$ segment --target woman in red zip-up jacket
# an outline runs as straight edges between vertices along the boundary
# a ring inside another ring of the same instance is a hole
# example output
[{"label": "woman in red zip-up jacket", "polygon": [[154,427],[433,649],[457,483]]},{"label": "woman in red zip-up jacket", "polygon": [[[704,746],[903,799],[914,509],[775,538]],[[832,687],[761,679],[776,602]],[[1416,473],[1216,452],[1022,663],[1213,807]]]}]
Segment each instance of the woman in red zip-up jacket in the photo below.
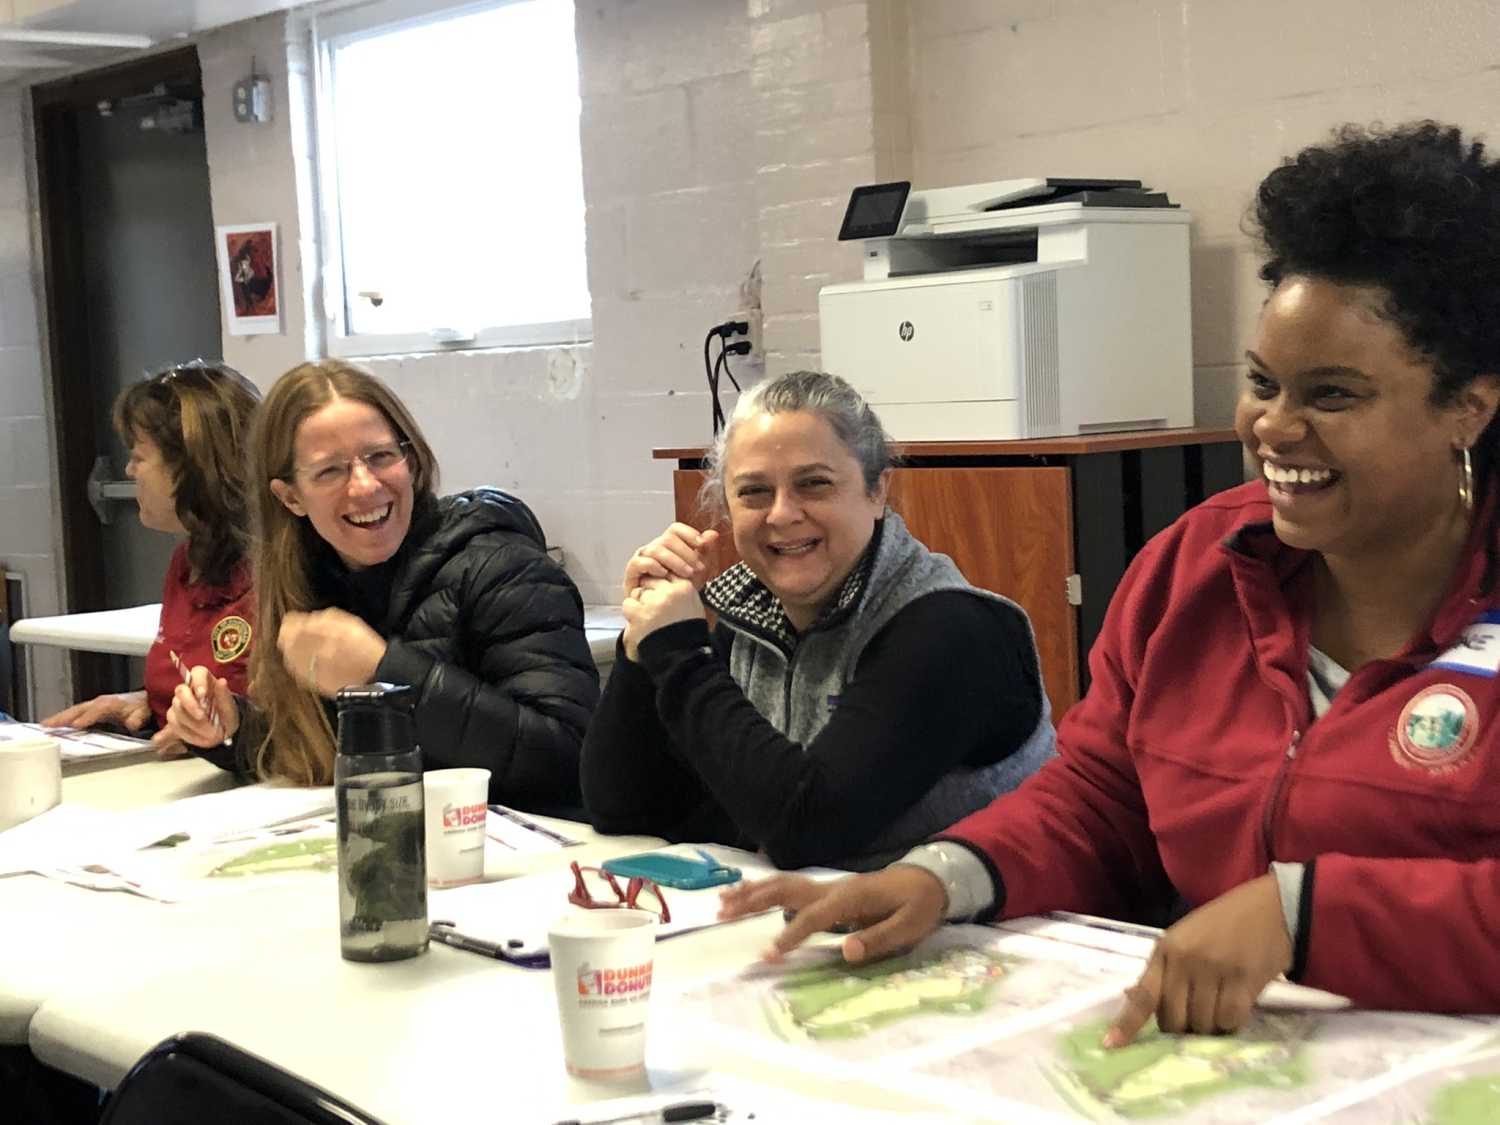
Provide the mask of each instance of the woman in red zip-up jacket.
[{"label": "woman in red zip-up jacket", "polygon": [[1494,468],[1500,423],[1500,166],[1456,129],[1425,122],[1383,132],[1347,127],[1274,170],[1260,185],[1255,207],[1270,288],[1247,359],[1236,426],[1260,479],[1207,500],[1149,543],[1121,581],[1090,659],[1091,690],[1058,727],[1058,757],[1028,782],[880,872],[819,886],[785,876],[730,891],[727,916],[779,903],[799,911],[769,952],[774,957],[837,921],[865,927],[844,942],[845,957],[858,962],[917,942],[946,919],[1011,917],[1061,908],[1131,918],[1178,896],[1196,908],[1166,931],[1105,1040],[1125,1044],[1153,1014],[1164,1031],[1234,1030],[1244,1024],[1260,988],[1278,973],[1346,995],[1364,1007],[1500,1012],[1500,572]]}]

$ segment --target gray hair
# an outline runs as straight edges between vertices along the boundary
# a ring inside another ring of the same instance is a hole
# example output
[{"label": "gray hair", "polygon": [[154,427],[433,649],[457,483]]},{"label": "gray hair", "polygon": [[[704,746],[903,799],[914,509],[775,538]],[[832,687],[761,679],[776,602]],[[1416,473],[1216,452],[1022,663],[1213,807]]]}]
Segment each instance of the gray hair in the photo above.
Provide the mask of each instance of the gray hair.
[{"label": "gray hair", "polygon": [[784,374],[763,382],[740,396],[726,426],[718,435],[705,461],[706,478],[699,494],[699,508],[718,518],[727,513],[724,473],[728,443],[739,424],[755,415],[808,411],[827,421],[840,441],[860,465],[867,495],[874,495],[882,474],[894,463],[889,438],[876,414],[852,386],[838,376],[824,372],[804,370]]}]

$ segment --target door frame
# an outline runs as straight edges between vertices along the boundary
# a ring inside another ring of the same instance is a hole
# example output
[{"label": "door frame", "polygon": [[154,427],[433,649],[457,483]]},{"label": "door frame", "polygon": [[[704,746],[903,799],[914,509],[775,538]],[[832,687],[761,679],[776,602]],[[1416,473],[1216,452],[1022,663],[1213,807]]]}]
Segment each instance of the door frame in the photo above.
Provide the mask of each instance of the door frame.
[{"label": "door frame", "polygon": [[[36,155],[47,351],[54,417],[55,476],[61,514],[64,603],[71,614],[106,609],[102,527],[87,500],[87,482],[96,454],[93,417],[95,367],[88,352],[87,313],[83,300],[83,224],[76,112],[93,112],[101,100],[127,97],[160,82],[191,86],[202,96],[201,71],[196,46],[191,45],[35,86],[31,90]],[[82,699],[113,689],[121,658],[75,651],[71,655],[74,697]]]}]

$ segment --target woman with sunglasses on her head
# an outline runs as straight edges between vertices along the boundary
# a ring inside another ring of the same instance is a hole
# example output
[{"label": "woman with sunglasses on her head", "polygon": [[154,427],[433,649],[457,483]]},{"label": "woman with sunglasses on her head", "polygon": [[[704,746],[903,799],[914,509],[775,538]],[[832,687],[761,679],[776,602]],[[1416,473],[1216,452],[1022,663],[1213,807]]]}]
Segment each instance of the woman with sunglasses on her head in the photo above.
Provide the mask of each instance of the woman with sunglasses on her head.
[{"label": "woman with sunglasses on her head", "polygon": [[1426,122],[1386,132],[1348,128],[1282,164],[1259,185],[1256,209],[1269,289],[1247,357],[1236,427],[1260,479],[1206,500],[1150,542],[1134,561],[1114,596],[1090,660],[1091,688],[1058,729],[1059,757],[1025,785],[880,872],[821,887],[783,877],[726,895],[727,916],[781,904],[799,912],[772,950],[775,957],[834,921],[865,927],[844,942],[844,956],[857,962],[917,943],[947,919],[1011,917],[1061,909],[1124,917],[1179,900],[1192,911],[1165,932],[1104,1042],[1123,1046],[1153,1017],[1166,1032],[1234,1031],[1244,1025],[1263,986],[1280,972],[1372,1008],[1500,1012],[1500,497],[1495,470],[1500,430],[1500,165],[1457,129]]},{"label": "woman with sunglasses on her head", "polygon": [[[475,766],[491,769],[491,797],[532,810],[577,813],[578,751],[599,687],[584,632],[581,598],[565,572],[547,556],[541,527],[523,502],[497,489],[480,489],[438,499],[436,459],[410,412],[382,382],[351,364],[327,360],[298,366],[282,376],[267,395],[251,442],[259,537],[256,556],[261,643],[253,660],[249,702],[197,668],[177,696],[170,718],[188,744],[208,749],[222,765],[311,785],[331,782],[334,749],[330,702],[340,688],[377,680],[412,685],[417,737],[428,768]],[[211,697],[222,734],[205,706]]]},{"label": "woman with sunglasses on her head", "polygon": [[[804,370],[768,380],[741,397],[712,454],[706,499],[726,509],[741,562],[704,586],[708,552],[718,533],[675,524],[634,556],[625,570],[621,652],[585,744],[582,781],[586,806],[596,828],[763,849],[778,866],[874,867],[1018,783],[1052,754],[1052,729],[1029,621],[1013,602],[969,585],[950,560],[927,550],[886,505],[891,453],[881,423],[855,390],[837,376]],[[719,615],[714,630],[706,623],[705,604]]]},{"label": "woman with sunglasses on her head", "polygon": [[102,695],[46,718],[43,725],[80,728],[110,724],[138,733],[153,725],[159,729],[154,741],[163,758],[188,752],[165,728],[167,713],[182,677],[174,660],[207,666],[236,691],[245,691],[252,634],[253,594],[249,563],[249,522],[245,462],[251,420],[260,395],[250,382],[226,365],[196,361],[174,366],[124,389],[113,406],[113,424],[130,453],[125,474],[135,481],[140,523],[149,529],[184,537],[167,566],[159,631],[146,656],[145,687],[138,691]]}]

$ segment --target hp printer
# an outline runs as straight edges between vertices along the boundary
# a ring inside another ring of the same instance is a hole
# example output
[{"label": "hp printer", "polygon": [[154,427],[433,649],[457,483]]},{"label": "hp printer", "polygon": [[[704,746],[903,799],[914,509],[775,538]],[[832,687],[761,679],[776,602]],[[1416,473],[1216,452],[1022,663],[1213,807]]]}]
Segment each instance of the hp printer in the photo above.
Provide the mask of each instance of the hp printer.
[{"label": "hp printer", "polygon": [[1023,179],[913,192],[907,182],[856,187],[847,209],[839,239],[864,242],[864,280],[824,287],[818,296],[823,367],[853,383],[876,409],[895,440],[905,441],[1025,438],[1192,425],[1192,396],[1188,239],[1190,215],[1136,180]]}]

